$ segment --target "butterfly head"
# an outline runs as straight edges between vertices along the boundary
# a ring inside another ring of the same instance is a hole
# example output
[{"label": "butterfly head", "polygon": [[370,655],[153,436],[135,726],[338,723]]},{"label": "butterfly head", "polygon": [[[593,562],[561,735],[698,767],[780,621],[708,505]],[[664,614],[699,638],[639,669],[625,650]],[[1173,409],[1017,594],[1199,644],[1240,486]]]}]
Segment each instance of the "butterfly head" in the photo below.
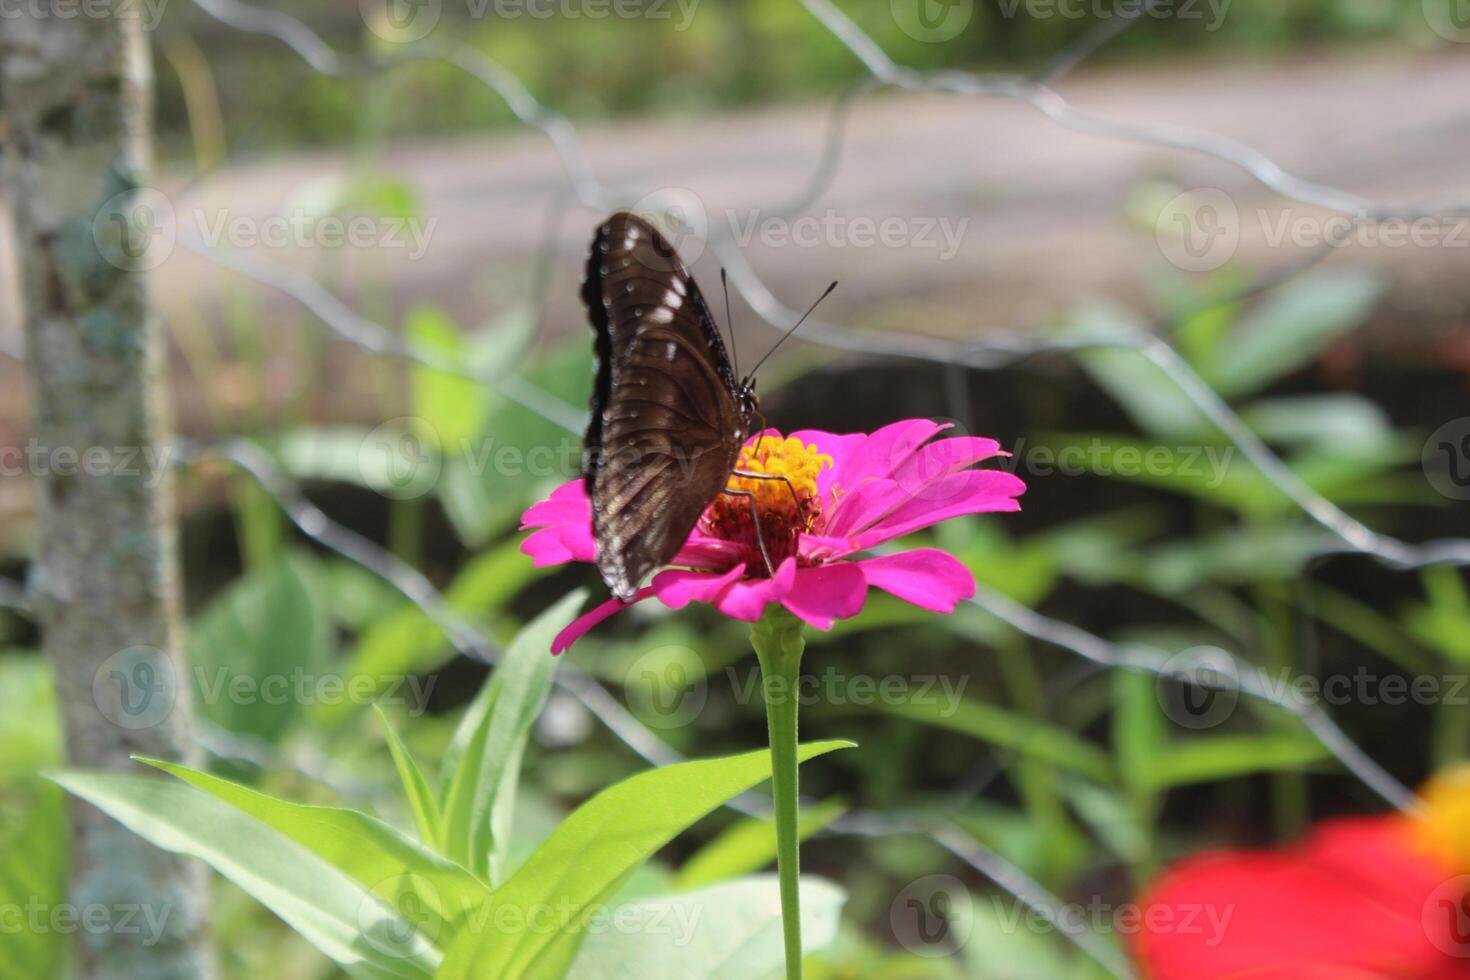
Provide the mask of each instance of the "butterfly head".
[{"label": "butterfly head", "polygon": [[751,430],[754,420],[760,416],[759,399],[755,391],[754,379],[747,376],[740,381],[737,387],[736,394],[737,407],[744,422],[747,435]]}]

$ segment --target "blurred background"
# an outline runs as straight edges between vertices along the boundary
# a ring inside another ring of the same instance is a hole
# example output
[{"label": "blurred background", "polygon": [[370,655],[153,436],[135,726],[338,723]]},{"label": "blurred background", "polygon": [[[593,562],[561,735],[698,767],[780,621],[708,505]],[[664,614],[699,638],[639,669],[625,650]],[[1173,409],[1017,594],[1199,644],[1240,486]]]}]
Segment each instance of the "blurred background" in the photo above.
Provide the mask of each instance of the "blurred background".
[{"label": "blurred background", "polygon": [[[862,743],[803,772],[819,823],[850,813],[940,814],[1065,903],[1105,909],[1086,924],[1104,948],[1129,945],[1111,914],[1173,858],[1217,845],[1287,842],[1324,816],[1382,811],[1387,803],[1290,711],[1238,693],[1239,670],[1321,682],[1308,703],[1326,712],[1393,780],[1412,785],[1470,752],[1470,595],[1458,565],[1398,567],[1392,545],[1352,547],[1307,509],[1408,542],[1470,536],[1470,216],[1420,205],[1470,195],[1470,26],[1452,0],[1220,0],[1145,6],[1060,0],[843,0],[838,7],[773,0],[280,3],[141,2],[158,90],[149,279],[168,342],[166,382],[175,430],[209,452],[176,463],[188,650],[193,664],[255,678],[299,664],[320,675],[376,678],[410,746],[433,760],[486,673],[390,583],[292,525],[297,490],[333,521],[423,573],[464,619],[500,642],[575,585],[597,585],[587,567],[541,574],[518,551],[521,511],[576,472],[592,352],[577,287],[591,231],[614,204],[665,215],[714,309],[727,266],[738,357],[752,364],[831,279],[842,285],[762,373],[762,402],[772,426],[857,431],[920,415],[1000,440],[1029,487],[1021,514],[947,524],[936,539],[971,565],[990,600],[939,618],[874,598],[860,618],[812,638],[806,665],[821,695],[805,708],[804,733]],[[977,868],[924,836],[825,832],[805,845],[803,867],[847,889],[840,942],[811,964],[813,976],[1055,978],[1109,975]],[[568,664],[603,683],[640,723],[682,753],[708,757],[764,744],[745,632],[701,608],[673,616],[640,607],[580,642]],[[294,799],[375,807],[397,821],[391,764],[365,698],[241,705],[198,691],[201,738],[219,772]],[[26,612],[0,610],[0,887],[27,896],[64,880],[59,794],[33,778],[61,757],[48,671]],[[527,848],[579,799],[648,764],[563,690],[539,720],[520,797]],[[215,928],[226,977],[327,978],[335,968],[232,886],[216,882]],[[11,237],[0,239],[1,445],[24,448],[31,432]],[[23,583],[37,538],[30,469],[20,465],[0,475],[0,571]],[[670,882],[738,819],[722,811],[679,839],[647,873]],[[61,975],[68,937],[43,932],[24,940],[34,976]],[[939,889],[965,906],[931,935],[904,900]],[[1214,699],[1177,680],[1204,668],[1227,681]],[[1145,650],[1153,670],[1113,671],[1103,660]],[[860,694],[882,678],[898,679],[902,697]],[[244,446],[263,451],[255,476],[237,466]],[[1250,445],[1287,467],[1263,474]],[[1067,623],[1101,644],[1078,651]]]}]

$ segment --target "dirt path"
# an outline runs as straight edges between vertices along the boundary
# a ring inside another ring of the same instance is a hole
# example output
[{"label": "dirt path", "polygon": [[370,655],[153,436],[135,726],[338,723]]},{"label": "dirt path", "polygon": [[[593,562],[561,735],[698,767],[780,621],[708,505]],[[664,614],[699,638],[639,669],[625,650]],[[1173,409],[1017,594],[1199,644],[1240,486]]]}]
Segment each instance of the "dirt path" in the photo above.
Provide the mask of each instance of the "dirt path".
[{"label": "dirt path", "polygon": [[[1235,209],[1240,242],[1234,258],[1257,269],[1287,264],[1307,250],[1322,213],[1284,204],[1231,166],[1190,153],[1086,136],[1062,129],[1029,107],[1001,100],[886,94],[866,99],[851,115],[841,165],[828,191],[797,225],[783,225],[765,209],[799,191],[815,163],[828,115],[827,104],[762,109],[706,119],[579,127],[595,173],[610,185],[642,190],[674,185],[696,193],[712,223],[749,238],[745,254],[781,299],[796,306],[834,277],[845,283],[825,310],[830,320],[957,334],[983,327],[1041,324],[1086,297],[1139,298],[1140,272],[1165,263],[1156,234],[1124,219],[1128,203],[1150,177],[1188,188],[1223,188]],[[1210,129],[1254,146],[1296,174],[1392,203],[1443,193],[1470,194],[1470,51],[1358,54],[1259,64],[1185,64],[1076,73],[1059,86],[1077,105],[1118,119]],[[328,276],[343,297],[390,319],[415,302],[434,302],[474,324],[527,295],[532,254],[543,236],[548,205],[565,185],[558,160],[539,135],[521,135],[395,146],[382,162],[387,170],[411,182],[422,195],[421,243],[404,229],[402,245],[351,249],[253,247],[257,258]],[[350,172],[345,153],[293,157],[229,168],[198,188],[163,187],[187,227],[218,233],[225,220],[261,230],[266,219],[290,212],[310,182]],[[1385,267],[1394,279],[1393,303],[1418,316],[1462,319],[1470,305],[1470,227],[1453,242],[1354,245],[1331,261]],[[160,305],[177,332],[197,331],[241,295],[237,281],[178,249],[153,274]],[[578,210],[561,224],[546,328],[561,334],[582,329],[573,286],[594,215]],[[318,329],[288,301],[272,295],[262,309],[269,350],[290,351],[300,332]],[[318,408],[324,418],[372,417],[377,408],[358,385],[326,386]],[[0,419],[14,432],[24,408],[11,364],[0,378]],[[186,427],[199,429],[200,392],[184,373],[178,392]],[[764,348],[769,336],[737,309],[751,352]],[[321,385],[284,364],[281,387]],[[696,267],[706,284],[715,282],[714,260],[707,254]],[[0,337],[13,330],[13,312],[0,303]],[[894,233],[887,243],[867,241],[886,224]]]}]

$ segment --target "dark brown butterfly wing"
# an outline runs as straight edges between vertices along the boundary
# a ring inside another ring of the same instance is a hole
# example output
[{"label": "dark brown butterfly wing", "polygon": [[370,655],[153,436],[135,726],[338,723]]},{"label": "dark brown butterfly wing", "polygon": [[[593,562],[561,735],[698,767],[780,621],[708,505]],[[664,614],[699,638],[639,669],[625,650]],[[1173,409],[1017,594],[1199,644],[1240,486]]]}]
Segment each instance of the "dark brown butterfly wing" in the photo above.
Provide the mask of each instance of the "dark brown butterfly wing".
[{"label": "dark brown butterfly wing", "polygon": [[630,599],[644,576],[671,561],[708,505],[726,485],[749,426],[737,403],[738,390],[721,338],[701,293],[671,245],[652,225],[634,214],[619,211],[598,229],[587,265],[583,296],[596,337],[597,373],[584,447],[583,475],[592,506],[598,569],[613,594]]}]

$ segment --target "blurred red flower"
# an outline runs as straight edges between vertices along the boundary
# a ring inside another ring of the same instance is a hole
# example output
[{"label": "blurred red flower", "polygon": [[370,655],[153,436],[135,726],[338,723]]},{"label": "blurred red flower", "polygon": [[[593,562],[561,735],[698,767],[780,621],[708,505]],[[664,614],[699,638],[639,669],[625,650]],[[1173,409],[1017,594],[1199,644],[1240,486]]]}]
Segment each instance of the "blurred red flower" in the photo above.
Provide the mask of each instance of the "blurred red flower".
[{"label": "blurred red flower", "polygon": [[1281,850],[1221,850],[1190,858],[1170,867],[1144,891],[1142,922],[1164,924],[1169,928],[1143,929],[1133,938],[1134,953],[1152,980],[1470,980],[1470,875],[1462,846],[1470,827],[1465,818],[1470,779],[1462,772],[1433,781],[1424,793],[1424,813],[1414,818],[1399,814],[1323,822],[1298,844]]}]

